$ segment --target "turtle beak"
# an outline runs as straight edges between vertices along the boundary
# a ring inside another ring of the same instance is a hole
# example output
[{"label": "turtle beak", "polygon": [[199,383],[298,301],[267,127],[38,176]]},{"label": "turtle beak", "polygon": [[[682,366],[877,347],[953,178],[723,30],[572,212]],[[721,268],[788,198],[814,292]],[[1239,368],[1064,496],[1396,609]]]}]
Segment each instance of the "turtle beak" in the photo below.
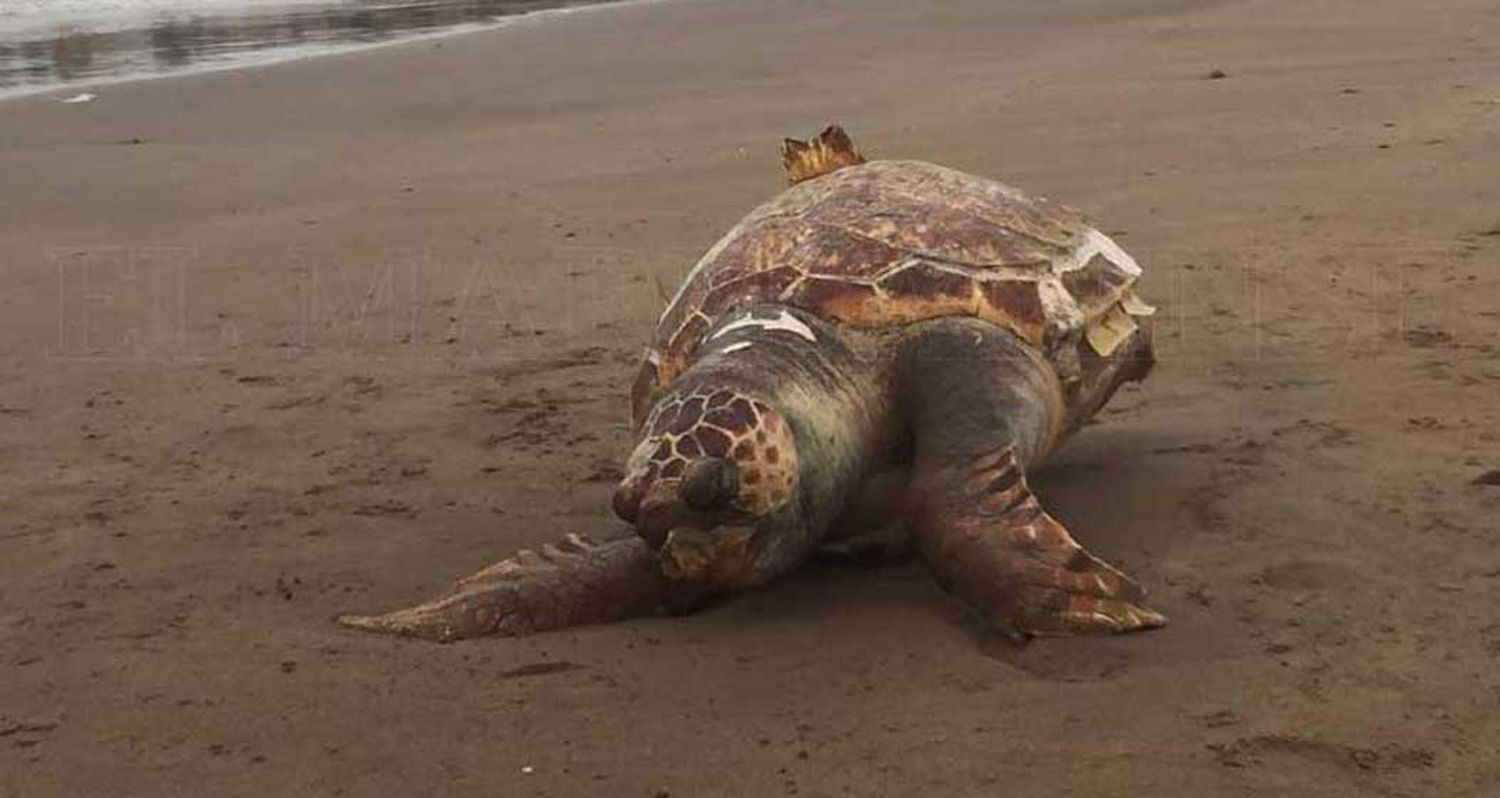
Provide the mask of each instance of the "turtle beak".
[{"label": "turtle beak", "polygon": [[676,479],[658,479],[647,488],[631,519],[638,535],[647,541],[653,549],[660,549],[671,530],[689,523],[691,519],[691,511],[683,505],[678,496],[678,484]]},{"label": "turtle beak", "polygon": [[613,503],[616,514],[636,528],[637,533],[654,548],[661,548],[671,530],[689,527],[704,529],[715,527],[732,505],[740,490],[737,463],[724,458],[707,457],[698,459],[687,465],[681,477],[659,478],[650,481],[627,479],[616,490]]},{"label": "turtle beak", "polygon": [[686,527],[677,527],[668,533],[660,551],[663,574],[675,581],[710,583],[731,582],[749,570],[750,545],[756,531],[753,526],[725,526],[708,531]]},{"label": "turtle beak", "polygon": [[639,516],[642,504],[647,492],[648,483],[640,479],[632,477],[624,480],[618,485],[612,496],[612,509],[619,518],[627,523],[634,524]]}]

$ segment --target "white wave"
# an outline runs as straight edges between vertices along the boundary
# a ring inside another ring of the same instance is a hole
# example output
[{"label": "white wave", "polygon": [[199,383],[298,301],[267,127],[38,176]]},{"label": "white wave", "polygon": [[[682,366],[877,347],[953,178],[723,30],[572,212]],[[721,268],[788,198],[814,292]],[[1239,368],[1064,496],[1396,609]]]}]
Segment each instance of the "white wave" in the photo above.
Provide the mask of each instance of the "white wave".
[{"label": "white wave", "polygon": [[70,28],[78,28],[96,31],[118,30],[137,26],[144,22],[170,16],[186,17],[207,14],[251,14],[263,11],[310,5],[328,6],[329,2],[315,3],[310,0],[0,0],[0,33],[12,38],[17,34],[46,32]]}]

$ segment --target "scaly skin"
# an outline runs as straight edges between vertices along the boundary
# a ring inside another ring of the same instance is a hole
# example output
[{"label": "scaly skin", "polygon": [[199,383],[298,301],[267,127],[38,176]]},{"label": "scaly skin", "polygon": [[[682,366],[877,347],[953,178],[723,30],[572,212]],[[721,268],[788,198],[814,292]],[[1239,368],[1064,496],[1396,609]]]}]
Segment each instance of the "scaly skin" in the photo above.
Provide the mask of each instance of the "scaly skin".
[{"label": "scaly skin", "polygon": [[1080,547],[1062,525],[1046,513],[1029,489],[1009,447],[977,459],[968,468],[939,476],[914,524],[922,550],[941,585],[988,619],[996,629],[1017,638],[1131,631],[1164,625],[1165,617],[1140,605],[1146,592],[1133,580]]},{"label": "scaly skin", "polygon": [[[908,422],[915,437],[910,526],[939,583],[987,619],[992,627],[1013,637],[1131,631],[1164,625],[1166,618],[1141,606],[1145,592],[1134,581],[1080,547],[1062,525],[1045,512],[1027,484],[1025,469],[1042,461],[1073,428],[1063,390],[1050,366],[1014,335],[971,319],[949,319],[927,323],[906,342],[893,379],[907,387]],[[1087,375],[1095,391],[1107,396],[1121,380],[1143,375],[1150,362],[1149,343],[1137,336],[1112,361],[1095,363]],[[1074,402],[1102,403],[1103,397],[1084,391],[1074,395]]]},{"label": "scaly skin", "polygon": [[634,537],[596,543],[575,535],[536,551],[525,550],[458,581],[445,594],[420,605],[378,616],[345,615],[338,622],[352,627],[444,642],[488,635],[516,636],[576,625],[612,622],[690,599],[691,591],[668,581],[660,569],[657,555],[642,538]]},{"label": "scaly skin", "polygon": [[[1127,631],[1161,626],[1166,618],[1140,605],[1144,591],[1128,577],[1083,550],[1032,496],[1023,473],[1067,435],[1069,413],[1052,370],[1015,335],[973,319],[944,319],[916,324],[884,338],[851,333],[809,315],[760,307],[726,323],[743,322],[724,335],[710,335],[698,362],[662,400],[646,427],[615,497],[615,511],[634,525],[637,536],[598,544],[575,537],[537,553],[523,552],[458,582],[448,593],[418,606],[378,616],[347,616],[339,620],[353,627],[446,641],[489,635],[516,635],[688,607],[709,596],[761,586],[794,569],[830,539],[837,520],[875,476],[908,469],[907,526],[941,584],[1007,634],[1017,637]],[[1119,380],[1138,377],[1144,370],[1105,362],[1093,390],[1113,391]],[[1123,352],[1149,358],[1144,340]],[[1097,402],[1099,397],[1084,393],[1074,401]]]},{"label": "scaly skin", "polygon": [[[627,465],[628,473],[615,493],[615,512],[633,525],[638,536],[596,545],[577,537],[535,553],[526,551],[458,581],[446,594],[414,607],[376,616],[343,616],[339,622],[357,628],[444,641],[491,635],[514,635],[688,608],[710,596],[762,585],[799,566],[812,552],[865,473],[884,413],[870,407],[883,395],[871,385],[868,365],[839,343],[831,324],[803,315],[803,323],[819,331],[815,340],[752,324],[714,338],[675,391],[664,396]],[[733,478],[689,502],[688,479],[695,474],[692,463],[731,462]],[[684,441],[701,450],[684,456]]]},{"label": "scaly skin", "polygon": [[890,474],[906,475],[901,501],[891,502],[943,586],[1013,636],[1132,631],[1162,625],[1164,617],[1143,607],[1140,585],[1082,549],[1030,492],[1024,474],[1094,414],[1122,383],[1142,378],[1152,363],[1148,333],[1135,319],[1151,312],[1132,292],[1139,268],[1117,245],[1073,213],[984,179],[917,162],[866,162],[842,131],[833,126],[811,142],[787,141],[782,154],[790,181],[802,184],[753,212],[704,256],[664,313],[631,395],[641,436],[614,497],[614,512],[633,526],[638,537],[597,544],[578,538],[511,557],[455,584],[449,592],[422,605],[379,616],[347,616],[339,620],[353,627],[443,640],[534,632],[688,606],[708,596],[764,585],[797,567],[836,534],[838,520],[872,516],[854,505]]}]

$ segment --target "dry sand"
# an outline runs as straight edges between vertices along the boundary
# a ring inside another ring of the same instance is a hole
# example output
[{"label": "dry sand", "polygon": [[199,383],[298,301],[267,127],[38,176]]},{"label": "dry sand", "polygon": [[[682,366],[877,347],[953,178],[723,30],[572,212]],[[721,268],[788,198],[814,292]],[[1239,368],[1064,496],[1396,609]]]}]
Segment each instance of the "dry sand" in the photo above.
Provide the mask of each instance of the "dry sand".
[{"label": "dry sand", "polygon": [[[1470,483],[1500,463],[1500,163],[1500,14],[1491,0],[1269,0],[1265,2],[701,2],[627,5],[435,41],[267,68],[107,86],[91,104],[61,105],[62,93],[0,104],[0,786],[0,795],[800,795],[1477,796],[1500,785],[1500,488]],[[691,617],[445,646],[351,633],[330,617],[407,603],[512,550],[570,531],[612,531],[606,497],[629,438],[623,395],[662,291],[742,212],[780,188],[775,143],[840,120],[872,154],[932,160],[1005,180],[1084,208],[1146,264],[1164,362],[1033,480],[1052,509],[1094,550],[1138,575],[1174,624],[1150,635],[1004,646],[978,632],[913,563],[872,569],[825,566]]]}]

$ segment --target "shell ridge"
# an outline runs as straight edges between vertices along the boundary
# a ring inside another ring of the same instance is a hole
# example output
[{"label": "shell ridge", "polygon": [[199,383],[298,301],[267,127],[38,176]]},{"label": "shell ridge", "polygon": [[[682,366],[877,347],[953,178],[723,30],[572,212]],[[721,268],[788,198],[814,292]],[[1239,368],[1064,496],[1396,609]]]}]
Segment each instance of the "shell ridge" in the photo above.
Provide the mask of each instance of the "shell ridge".
[{"label": "shell ridge", "polygon": [[[874,163],[905,165],[915,165],[933,173],[922,182],[938,184],[941,178],[946,187],[962,190],[986,201],[1011,203],[1043,215],[1050,214],[1064,218],[1073,232],[1074,240],[1063,243],[1003,224],[962,205],[949,205],[951,209],[994,228],[1003,234],[1026,239],[1050,249],[1066,251],[1077,245],[1076,239],[1092,228],[1074,210],[1050,202],[1046,203],[1002,182],[984,179],[999,189],[999,197],[989,196],[968,190],[973,180],[973,176],[942,166],[921,161],[882,161]],[[930,200],[908,191],[904,185],[891,188],[890,192],[918,204],[924,204]]]},{"label": "shell ridge", "polygon": [[690,286],[694,284],[709,265],[717,260],[719,255],[737,238],[750,220],[746,219],[734,226],[708,249],[681,280],[676,291],[659,316],[657,322],[658,327],[662,324],[686,294]]},{"label": "shell ridge", "polygon": [[[866,233],[846,227],[837,223],[824,221],[811,221],[809,225],[840,232],[867,242],[875,244],[897,253],[906,253],[908,257],[918,257],[933,260],[940,260],[959,266],[972,265],[965,262],[946,257],[937,253],[932,253],[903,245],[897,245]],[[845,277],[841,273],[823,276]]]},{"label": "shell ridge", "polygon": [[775,302],[803,309],[836,324],[865,329],[903,325],[939,316],[967,315],[1007,328],[1036,344],[1065,378],[1076,370],[1074,347],[1091,334],[1096,352],[1114,329],[1096,329],[1139,280],[1141,268],[1123,249],[1076,210],[995,181],[920,161],[878,161],[849,166],[791,187],[751,211],[705,252],[688,272],[659,319],[654,340],[644,359],[647,377],[659,388],[691,363],[696,347],[714,324],[758,302]]},{"label": "shell ridge", "polygon": [[[976,222],[992,230],[996,238],[1022,239],[1049,253],[1049,259],[1064,257],[1080,245],[1077,239],[1084,237],[1091,228],[1077,218],[1069,218],[1073,239],[1066,244],[1002,223],[961,205],[949,205],[947,210]],[[935,259],[957,264],[978,267],[1009,265],[1001,262],[981,263],[965,261],[903,245],[898,246],[863,234],[858,234],[892,247]],[[918,206],[931,203],[929,199],[900,187],[887,188],[888,195]],[[845,232],[856,233],[833,222],[818,220],[808,223],[833,226]],[[871,215],[906,219],[908,215],[896,212],[883,212]],[[825,197],[807,208],[809,213],[835,197]],[[1019,204],[1026,204],[1025,196],[1015,197],[1007,195],[1005,200]],[[919,162],[876,162],[881,163],[923,163]],[[1030,208],[1038,212],[1042,209]]]}]

